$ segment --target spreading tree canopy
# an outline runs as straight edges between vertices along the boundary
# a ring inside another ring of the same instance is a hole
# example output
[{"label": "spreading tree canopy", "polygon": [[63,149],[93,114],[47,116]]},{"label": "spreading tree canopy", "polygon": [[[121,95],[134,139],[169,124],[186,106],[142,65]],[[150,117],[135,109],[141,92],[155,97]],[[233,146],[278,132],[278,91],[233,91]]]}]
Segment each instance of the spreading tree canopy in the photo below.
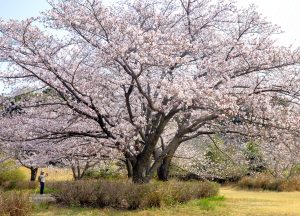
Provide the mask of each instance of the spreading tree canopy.
[{"label": "spreading tree canopy", "polygon": [[177,148],[185,142],[196,137],[214,134],[236,133],[240,135],[270,138],[278,137],[283,133],[295,134],[299,132],[299,90],[300,84],[299,66],[300,58],[299,50],[278,46],[271,36],[280,32],[279,28],[271,24],[260,15],[253,6],[238,10],[233,1],[187,0],[130,0],[107,6],[99,0],[54,0],[49,2],[53,9],[43,12],[40,17],[19,21],[0,21],[0,45],[1,77],[12,82],[27,84],[37,89],[37,96],[21,100],[18,105],[25,111],[20,114],[4,115],[0,121],[2,142],[27,143],[34,145],[45,143],[55,143],[58,149],[62,142],[89,138],[105,148],[116,148],[122,152],[127,161],[127,166],[135,182],[141,183],[148,182],[156,171],[161,179],[167,179],[170,162]]}]

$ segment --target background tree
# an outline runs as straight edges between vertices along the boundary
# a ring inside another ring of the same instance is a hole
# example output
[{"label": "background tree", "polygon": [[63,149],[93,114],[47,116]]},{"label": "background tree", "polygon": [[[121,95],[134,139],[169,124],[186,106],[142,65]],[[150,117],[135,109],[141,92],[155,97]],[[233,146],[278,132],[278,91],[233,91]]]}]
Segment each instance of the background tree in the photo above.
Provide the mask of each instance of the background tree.
[{"label": "background tree", "polygon": [[244,154],[245,145],[242,141],[242,139],[238,139],[238,136],[230,137],[222,137],[219,135],[215,135],[213,136],[209,136],[206,138],[192,140],[187,143],[184,143],[184,145],[188,145],[188,148],[181,146],[178,149],[175,155],[174,162],[175,164],[183,169],[188,172],[186,178],[192,177],[199,179],[206,179],[221,182],[231,181],[235,181],[244,176],[248,173],[248,163],[247,159]]}]

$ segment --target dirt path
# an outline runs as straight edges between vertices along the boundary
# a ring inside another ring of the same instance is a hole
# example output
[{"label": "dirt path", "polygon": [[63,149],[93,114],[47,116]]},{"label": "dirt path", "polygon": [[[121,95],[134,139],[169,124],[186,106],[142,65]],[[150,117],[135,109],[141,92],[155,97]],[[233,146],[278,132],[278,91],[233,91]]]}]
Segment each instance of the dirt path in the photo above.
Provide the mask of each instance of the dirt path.
[{"label": "dirt path", "polygon": [[41,195],[39,194],[35,194],[30,197],[31,202],[32,202],[36,204],[43,203],[55,203],[56,201],[56,199],[52,196],[49,194],[45,194]]}]

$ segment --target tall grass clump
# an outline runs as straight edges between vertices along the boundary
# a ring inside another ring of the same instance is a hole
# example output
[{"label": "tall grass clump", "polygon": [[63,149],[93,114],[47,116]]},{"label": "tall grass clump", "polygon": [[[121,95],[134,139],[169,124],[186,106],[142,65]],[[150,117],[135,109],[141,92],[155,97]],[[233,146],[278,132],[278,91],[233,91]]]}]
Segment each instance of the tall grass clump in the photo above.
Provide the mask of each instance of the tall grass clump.
[{"label": "tall grass clump", "polygon": [[183,203],[193,199],[196,199],[214,196],[218,193],[219,187],[217,184],[208,182],[180,182],[176,181],[164,182],[158,182],[147,184],[133,184],[127,181],[113,180],[87,180],[83,181],[67,182],[53,184],[52,186],[57,191],[53,194],[59,202],[68,206],[101,207],[107,207],[127,209],[140,209],[173,205],[179,203]]},{"label": "tall grass clump", "polygon": [[29,199],[29,195],[25,193],[15,192],[1,192],[0,190],[0,215],[3,216],[26,216],[31,215],[32,211],[33,211],[32,204]]}]

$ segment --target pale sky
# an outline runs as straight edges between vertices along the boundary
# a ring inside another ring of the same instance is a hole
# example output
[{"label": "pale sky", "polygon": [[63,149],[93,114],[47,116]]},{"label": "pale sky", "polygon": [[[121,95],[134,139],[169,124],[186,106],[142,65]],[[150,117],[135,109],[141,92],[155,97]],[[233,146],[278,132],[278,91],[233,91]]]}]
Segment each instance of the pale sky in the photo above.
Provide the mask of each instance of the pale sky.
[{"label": "pale sky", "polygon": [[[283,45],[287,45],[300,46],[300,0],[236,0],[238,5],[244,7],[252,3],[258,6],[258,11],[264,15],[270,21],[277,25],[281,26],[284,33],[278,37],[278,43]],[[0,19],[22,19],[30,17],[39,15],[39,12],[50,7],[46,1],[47,0],[0,0]],[[3,89],[0,82],[0,95],[3,91]],[[112,0],[104,0],[108,2]]]},{"label": "pale sky", "polygon": [[[260,12],[272,22],[279,25],[285,33],[279,37],[279,42],[284,45],[288,45],[292,44],[295,46],[300,46],[300,0],[236,0],[239,6],[246,6],[252,3],[256,4],[258,7],[259,12]],[[49,8],[49,6],[46,0],[0,0],[0,18],[7,19],[23,19],[29,17],[38,15],[40,11]],[[115,0],[104,0],[107,2]]]},{"label": "pale sky", "polygon": [[300,0],[236,0],[238,4],[242,6],[246,6],[252,3],[258,6],[258,11],[262,13],[264,17],[266,17],[271,22],[280,26],[284,32],[279,38],[279,42],[284,45],[289,45],[300,46]]}]

